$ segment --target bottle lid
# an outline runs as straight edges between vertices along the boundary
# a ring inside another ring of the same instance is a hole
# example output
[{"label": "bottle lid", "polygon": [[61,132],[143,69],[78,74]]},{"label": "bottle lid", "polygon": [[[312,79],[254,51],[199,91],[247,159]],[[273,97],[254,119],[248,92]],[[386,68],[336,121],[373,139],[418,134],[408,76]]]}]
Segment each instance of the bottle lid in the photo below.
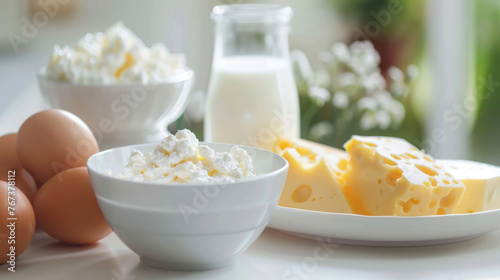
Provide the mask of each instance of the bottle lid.
[{"label": "bottle lid", "polygon": [[229,5],[223,5],[215,6],[211,15],[211,17],[215,22],[224,21],[230,21],[236,23],[247,23],[251,24],[262,23],[288,23],[293,14],[292,9],[288,6],[284,6],[273,4],[233,4]]}]

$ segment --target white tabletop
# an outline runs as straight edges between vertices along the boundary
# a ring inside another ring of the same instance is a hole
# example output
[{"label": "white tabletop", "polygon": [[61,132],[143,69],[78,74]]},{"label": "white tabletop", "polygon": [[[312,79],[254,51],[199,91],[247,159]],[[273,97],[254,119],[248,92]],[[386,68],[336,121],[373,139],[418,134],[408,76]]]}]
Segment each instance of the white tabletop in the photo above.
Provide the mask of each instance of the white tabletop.
[{"label": "white tabletop", "polygon": [[[15,273],[7,272],[7,265],[0,266],[0,279],[16,280],[21,279],[73,279],[137,280],[148,279],[216,279],[220,280],[271,279],[426,279],[500,279],[500,230],[472,240],[452,244],[432,246],[399,248],[363,247],[333,244],[324,244],[287,235],[278,231],[268,228],[251,247],[240,256],[235,265],[217,270],[194,272],[170,271],[151,268],[141,263],[138,256],[125,246],[116,235],[112,234],[93,246],[74,246],[61,243],[41,232],[37,232],[32,244],[19,259]],[[315,249],[322,246],[329,246],[323,252],[330,252],[315,258]]]}]

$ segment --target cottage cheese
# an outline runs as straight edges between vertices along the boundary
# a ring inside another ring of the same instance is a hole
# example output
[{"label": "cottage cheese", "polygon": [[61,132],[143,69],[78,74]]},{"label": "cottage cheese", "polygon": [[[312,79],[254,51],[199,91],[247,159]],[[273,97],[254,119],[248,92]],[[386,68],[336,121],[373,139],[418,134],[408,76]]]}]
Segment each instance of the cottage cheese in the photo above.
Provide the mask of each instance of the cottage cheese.
[{"label": "cottage cheese", "polygon": [[140,39],[120,22],[109,27],[105,32],[90,33],[81,38],[75,47],[55,45],[49,64],[42,70],[42,74],[53,80],[82,84],[116,84],[136,82],[148,84],[161,82],[171,76],[185,71],[185,56],[181,54],[171,54],[163,43],[156,43],[150,48],[146,47]]},{"label": "cottage cheese", "polygon": [[252,159],[245,150],[237,146],[232,147],[230,152],[221,153],[217,152],[205,145],[199,145],[199,141],[191,131],[186,129],[178,131],[175,135],[170,135],[162,140],[156,147],[153,152],[144,154],[137,150],[133,150],[125,169],[116,176],[117,178],[136,181],[147,181],[163,183],[229,183],[237,180],[254,177],[253,170]]}]

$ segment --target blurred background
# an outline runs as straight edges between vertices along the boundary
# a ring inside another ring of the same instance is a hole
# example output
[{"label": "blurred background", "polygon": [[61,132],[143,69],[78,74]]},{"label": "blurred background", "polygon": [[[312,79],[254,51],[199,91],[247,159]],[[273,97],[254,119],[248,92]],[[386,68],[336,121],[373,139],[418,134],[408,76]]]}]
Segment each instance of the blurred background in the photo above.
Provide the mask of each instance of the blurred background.
[{"label": "blurred background", "polygon": [[[468,158],[500,165],[500,119],[497,114],[500,108],[500,40],[495,32],[500,21],[500,2],[492,0],[439,0],[435,1],[369,0],[248,1],[150,0],[137,1],[129,0],[0,0],[0,135],[15,131],[27,117],[45,107],[36,82],[36,73],[48,60],[54,44],[72,44],[88,32],[102,31],[117,21],[122,21],[149,46],[157,42],[164,42],[171,51],[186,53],[187,65],[196,72],[196,83],[186,112],[169,129],[189,128],[203,138],[203,116],[204,98],[208,85],[213,47],[213,24],[209,16],[214,5],[255,2],[275,3],[291,6],[295,13],[289,38],[296,81],[301,101],[301,137],[339,147],[353,134],[398,136],[404,138],[438,158]],[[345,57],[355,57],[356,64],[347,61]],[[362,43],[351,45],[357,41],[370,41]],[[354,71],[361,66],[364,71]]]}]

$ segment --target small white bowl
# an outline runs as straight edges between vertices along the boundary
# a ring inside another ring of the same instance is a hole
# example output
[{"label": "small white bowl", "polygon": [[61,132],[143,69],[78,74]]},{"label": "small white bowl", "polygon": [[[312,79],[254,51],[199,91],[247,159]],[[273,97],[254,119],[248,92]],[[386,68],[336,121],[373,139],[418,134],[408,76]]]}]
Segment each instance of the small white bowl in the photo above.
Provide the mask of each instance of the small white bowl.
[{"label": "small white bowl", "polygon": [[46,102],[50,107],[67,110],[80,118],[88,125],[95,135],[101,150],[120,146],[150,142],[158,142],[168,134],[166,130],[167,125],[176,120],[184,111],[194,79],[194,72],[189,70],[174,76],[161,83],[146,85],[139,83],[108,85],[84,85],[67,82],[54,81],[44,76],[42,68],[38,76],[38,81],[41,92]]},{"label": "small white bowl", "polygon": [[[143,263],[157,268],[180,270],[205,270],[227,266],[235,262],[237,256],[247,249],[258,237],[267,225],[277,204],[287,176],[288,164],[284,158],[272,152],[252,147],[241,146],[252,156],[255,174],[259,174],[256,178],[218,185],[188,184],[164,184],[123,180],[102,174],[108,169],[115,175],[124,169],[132,148],[146,153],[154,150],[155,144],[144,144],[112,149],[95,154],[89,159],[87,164],[92,185],[102,212],[118,237],[132,250],[139,255]],[[228,152],[233,145],[229,144],[205,144],[219,152]]]}]

